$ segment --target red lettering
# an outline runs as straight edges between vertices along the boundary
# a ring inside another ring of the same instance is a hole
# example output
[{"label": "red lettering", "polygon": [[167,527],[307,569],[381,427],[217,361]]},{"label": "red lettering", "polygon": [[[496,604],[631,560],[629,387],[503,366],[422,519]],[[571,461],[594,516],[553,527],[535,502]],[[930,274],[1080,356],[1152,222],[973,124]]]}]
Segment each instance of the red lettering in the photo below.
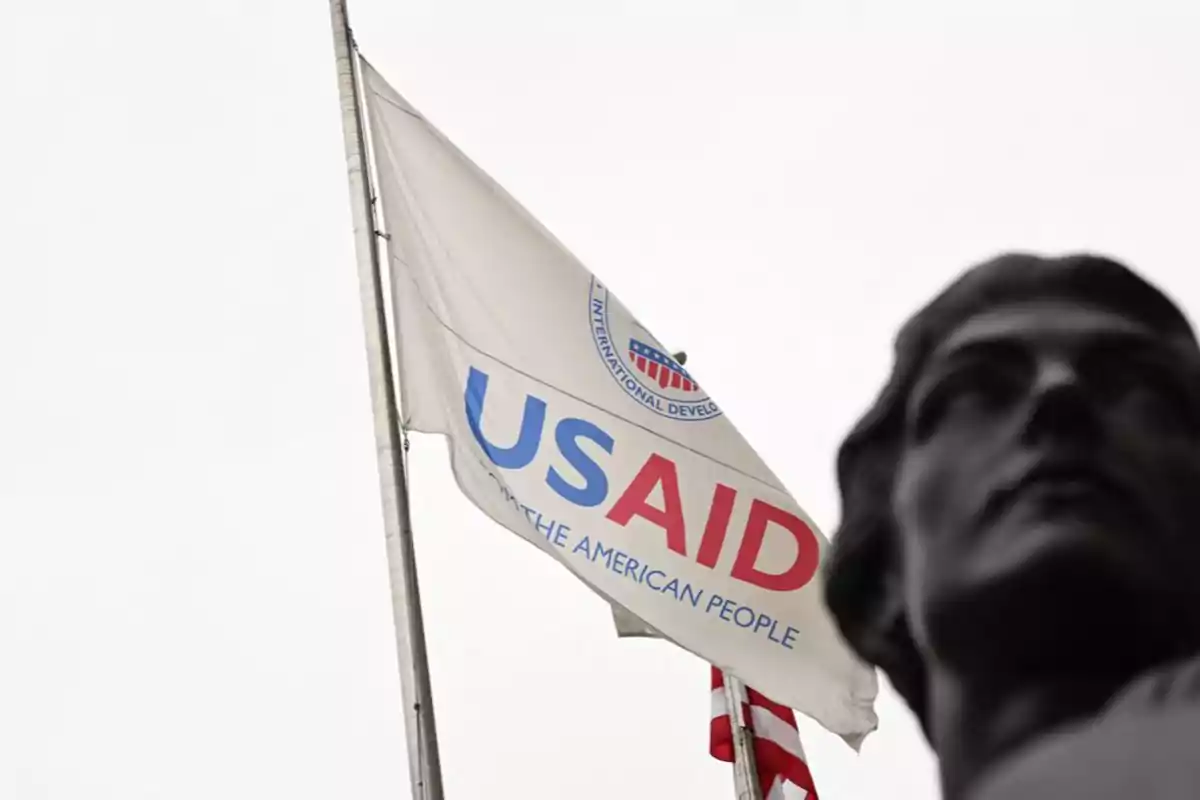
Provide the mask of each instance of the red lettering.
[{"label": "red lettering", "polygon": [[[606,516],[615,523],[625,527],[635,514],[666,530],[667,547],[680,555],[686,555],[686,532],[675,462],[653,453]],[[649,495],[660,483],[662,487],[665,509],[658,509],[647,502]]]},{"label": "red lettering", "polygon": [[[809,526],[793,514],[756,499],[752,504],[745,532],[731,574],[735,578],[769,590],[785,592],[799,589],[808,583],[815,575],[819,560],[819,542]],[[759,570],[755,565],[762,548],[768,525],[772,522],[786,529],[795,539],[798,549],[796,558],[792,565],[780,573],[769,573]]]},{"label": "red lettering", "polygon": [[728,485],[716,484],[705,529],[696,559],[699,564],[711,568],[715,567],[722,550],[737,492]]}]

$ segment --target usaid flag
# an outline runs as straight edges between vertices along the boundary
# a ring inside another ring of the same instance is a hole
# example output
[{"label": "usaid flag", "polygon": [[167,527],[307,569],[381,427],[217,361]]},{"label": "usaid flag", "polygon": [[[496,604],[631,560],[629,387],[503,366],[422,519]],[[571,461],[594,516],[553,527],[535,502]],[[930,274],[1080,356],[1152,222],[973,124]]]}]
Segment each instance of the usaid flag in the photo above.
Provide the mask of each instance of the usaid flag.
[{"label": "usaid flag", "polygon": [[393,288],[401,396],[407,428],[449,437],[454,472],[463,493],[492,519],[548,553],[603,597],[656,632],[853,741],[875,728],[876,677],[842,643],[823,604],[818,566],[827,541],[703,388],[612,292],[370,68],[362,65]]}]

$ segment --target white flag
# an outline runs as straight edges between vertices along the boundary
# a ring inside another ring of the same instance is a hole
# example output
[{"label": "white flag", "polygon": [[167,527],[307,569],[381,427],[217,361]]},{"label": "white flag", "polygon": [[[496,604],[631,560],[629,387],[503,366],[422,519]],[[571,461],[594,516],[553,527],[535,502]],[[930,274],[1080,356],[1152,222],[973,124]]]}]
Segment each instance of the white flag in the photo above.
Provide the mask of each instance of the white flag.
[{"label": "white flag", "polygon": [[828,542],[697,381],[589,270],[364,63],[363,72],[392,276],[403,415],[408,429],[448,436],[456,479],[466,496],[495,521],[544,550],[615,606],[629,610],[656,632],[852,740],[875,728],[876,677],[843,644],[822,601],[818,562]]}]

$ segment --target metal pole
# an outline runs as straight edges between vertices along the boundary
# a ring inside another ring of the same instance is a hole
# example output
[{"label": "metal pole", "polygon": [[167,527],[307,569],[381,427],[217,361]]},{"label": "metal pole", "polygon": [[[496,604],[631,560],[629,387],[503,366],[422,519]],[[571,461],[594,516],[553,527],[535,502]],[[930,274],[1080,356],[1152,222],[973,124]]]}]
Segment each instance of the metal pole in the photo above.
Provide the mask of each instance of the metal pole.
[{"label": "metal pole", "polygon": [[726,702],[730,719],[734,751],[734,771],[736,795],[737,800],[763,800],[762,790],[759,781],[754,748],[754,734],[745,715],[746,698],[743,683],[727,672],[723,672],[723,679]]},{"label": "metal pole", "polygon": [[[737,800],[763,800],[762,790],[759,782],[754,745],[754,734],[745,715],[746,697],[745,688],[741,681],[727,672],[722,671],[722,678],[734,749],[734,771],[736,796]],[[682,366],[687,362],[687,352],[679,351],[671,357]]]},{"label": "metal pole", "polygon": [[392,378],[388,331],[366,153],[362,105],[360,99],[354,53],[345,0],[329,0],[342,117],[375,434],[386,545],[408,749],[409,768],[413,800],[443,800],[442,778],[414,551],[396,393]]}]

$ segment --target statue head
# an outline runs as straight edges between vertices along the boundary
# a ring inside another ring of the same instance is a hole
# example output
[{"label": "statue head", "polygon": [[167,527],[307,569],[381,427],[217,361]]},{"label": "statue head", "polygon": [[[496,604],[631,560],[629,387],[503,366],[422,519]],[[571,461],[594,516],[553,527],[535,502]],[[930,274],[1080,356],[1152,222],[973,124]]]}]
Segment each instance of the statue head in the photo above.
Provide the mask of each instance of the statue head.
[{"label": "statue head", "polygon": [[1010,253],[973,267],[910,319],[896,339],[894,371],[877,400],[842,444],[837,465],[844,515],[826,566],[826,599],[847,641],[865,660],[881,667],[929,731],[928,694],[932,672],[1021,675],[1091,669],[1127,671],[1200,650],[1200,354],[1190,324],[1169,299],[1126,267],[1106,258],[1082,255],[1054,259]]}]

